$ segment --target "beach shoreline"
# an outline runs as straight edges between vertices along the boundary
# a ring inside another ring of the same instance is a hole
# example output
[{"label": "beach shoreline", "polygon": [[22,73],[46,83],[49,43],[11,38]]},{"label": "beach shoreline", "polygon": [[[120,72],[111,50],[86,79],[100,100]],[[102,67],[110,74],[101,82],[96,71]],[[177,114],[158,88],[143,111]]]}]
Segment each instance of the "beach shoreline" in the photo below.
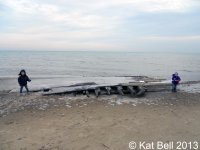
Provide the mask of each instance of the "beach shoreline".
[{"label": "beach shoreline", "polygon": [[[164,92],[151,92],[140,98],[133,98],[128,96],[112,95],[111,96],[103,95],[97,98],[94,95],[88,98],[84,95],[79,95],[75,97],[71,95],[64,95],[43,96],[38,93],[31,93],[28,95],[21,96],[17,93],[8,93],[2,92],[0,93],[1,101],[1,108],[8,108],[14,111],[0,117],[0,149],[14,149],[18,150],[25,149],[40,149],[44,150],[51,149],[59,149],[63,150],[70,149],[85,149],[89,150],[96,149],[114,149],[118,150],[125,149],[129,149],[127,144],[131,141],[155,141],[159,140],[165,142],[172,140],[177,141],[183,140],[188,141],[194,141],[200,139],[200,121],[198,117],[200,114],[200,93],[188,93],[180,90],[178,93]],[[15,107],[21,108],[19,110],[15,111]]]}]

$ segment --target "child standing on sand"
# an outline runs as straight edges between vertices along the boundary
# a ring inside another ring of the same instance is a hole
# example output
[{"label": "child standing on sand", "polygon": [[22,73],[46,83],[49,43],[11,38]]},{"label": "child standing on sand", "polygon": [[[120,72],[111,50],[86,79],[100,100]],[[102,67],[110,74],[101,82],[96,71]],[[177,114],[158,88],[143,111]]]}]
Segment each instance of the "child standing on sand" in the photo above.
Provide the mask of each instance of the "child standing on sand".
[{"label": "child standing on sand", "polygon": [[177,86],[181,80],[181,79],[176,71],[173,75],[172,73],[172,92],[177,92],[176,87],[177,89]]},{"label": "child standing on sand", "polygon": [[25,70],[21,70],[19,74],[18,81],[18,82],[20,86],[20,93],[22,93],[23,89],[24,86],[28,94],[29,90],[27,84],[27,82],[31,82],[31,81],[27,75],[26,76],[26,71]]}]

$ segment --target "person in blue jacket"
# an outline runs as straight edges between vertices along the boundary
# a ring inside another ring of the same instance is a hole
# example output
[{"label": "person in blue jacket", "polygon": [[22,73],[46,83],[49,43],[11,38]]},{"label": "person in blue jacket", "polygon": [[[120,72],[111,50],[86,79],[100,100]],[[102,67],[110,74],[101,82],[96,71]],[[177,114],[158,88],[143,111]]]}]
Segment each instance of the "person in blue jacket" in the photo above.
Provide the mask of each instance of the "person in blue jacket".
[{"label": "person in blue jacket", "polygon": [[172,73],[172,92],[177,92],[177,86],[181,80],[181,79],[176,71],[173,75]]},{"label": "person in blue jacket", "polygon": [[19,74],[18,81],[18,82],[20,86],[20,93],[24,92],[23,91],[23,88],[24,86],[28,94],[29,90],[27,84],[27,82],[31,82],[31,81],[27,75],[26,76],[26,71],[25,70],[21,70]]}]

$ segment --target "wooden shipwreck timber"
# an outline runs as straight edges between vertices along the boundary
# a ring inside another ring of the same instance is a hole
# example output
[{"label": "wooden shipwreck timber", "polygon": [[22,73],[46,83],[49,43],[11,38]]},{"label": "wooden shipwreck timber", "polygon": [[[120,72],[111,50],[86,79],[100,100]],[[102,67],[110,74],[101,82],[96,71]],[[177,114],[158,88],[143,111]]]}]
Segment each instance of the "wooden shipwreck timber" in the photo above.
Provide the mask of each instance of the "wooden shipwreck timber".
[{"label": "wooden shipwreck timber", "polygon": [[114,84],[97,84],[93,82],[88,82],[90,83],[84,83],[76,84],[68,86],[57,87],[43,90],[43,95],[47,95],[64,94],[71,94],[75,95],[82,94],[87,95],[88,98],[91,94],[96,95],[96,97],[100,96],[101,95],[107,95],[116,94],[125,95],[129,95],[133,97],[139,97],[145,95],[146,92],[167,91],[171,89],[171,84],[169,83],[159,83],[151,82],[153,83],[137,82],[124,83]]}]

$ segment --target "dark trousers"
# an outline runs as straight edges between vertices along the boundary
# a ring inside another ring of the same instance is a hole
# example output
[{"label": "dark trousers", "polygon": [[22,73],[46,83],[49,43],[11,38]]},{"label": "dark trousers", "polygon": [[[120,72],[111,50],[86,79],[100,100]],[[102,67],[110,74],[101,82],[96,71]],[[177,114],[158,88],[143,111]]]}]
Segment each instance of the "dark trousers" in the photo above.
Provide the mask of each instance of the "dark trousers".
[{"label": "dark trousers", "polygon": [[25,88],[28,94],[29,90],[27,85],[24,85],[26,86],[20,86],[20,93],[24,92],[23,91],[23,87],[25,87]]},{"label": "dark trousers", "polygon": [[177,92],[177,84],[173,83],[172,84],[172,92]]}]

